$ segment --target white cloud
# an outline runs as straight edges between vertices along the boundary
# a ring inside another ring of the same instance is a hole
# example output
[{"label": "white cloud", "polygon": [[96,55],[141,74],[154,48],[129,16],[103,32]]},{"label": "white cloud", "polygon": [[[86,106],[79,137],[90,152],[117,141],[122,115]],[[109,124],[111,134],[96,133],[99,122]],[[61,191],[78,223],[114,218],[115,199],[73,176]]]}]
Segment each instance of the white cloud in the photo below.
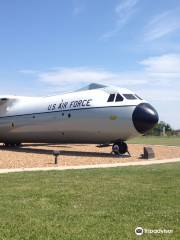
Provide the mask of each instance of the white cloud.
[{"label": "white cloud", "polygon": [[132,71],[116,72],[106,71],[102,69],[78,68],[61,68],[54,70],[38,74],[38,79],[43,82],[53,85],[62,90],[72,90],[72,88],[76,89],[82,86],[92,82],[114,85],[122,87],[126,87],[139,92],[143,96],[149,96],[148,98],[152,100],[163,101],[166,94],[166,101],[180,101],[180,96],[179,92],[180,88],[180,72],[178,68],[180,61],[180,55],[174,54],[168,54],[160,56],[147,58],[140,62],[143,68],[137,71]]},{"label": "white cloud", "polygon": [[121,84],[125,85],[142,84],[147,82],[139,76],[137,78],[138,72],[134,78],[131,73],[121,72],[122,73],[106,71],[101,69],[80,68],[61,68],[58,70],[52,71],[39,74],[38,76],[41,81],[55,85],[62,86],[62,87],[72,83],[81,84],[86,84],[90,82],[97,82],[107,84]]},{"label": "white cloud", "polygon": [[139,62],[139,66],[143,66],[141,70],[132,71],[114,72],[101,69],[83,67],[77,68],[56,68],[46,72],[39,73],[38,76],[39,80],[48,83],[52,85],[60,86],[62,87],[72,83],[81,84],[86,84],[90,82],[98,82],[106,84],[112,84],[124,86],[135,85],[137,86],[146,84],[151,85],[167,85],[173,81],[175,82],[179,82],[180,76],[180,55],[170,53],[172,54],[165,54],[160,56],[150,57],[143,60]]},{"label": "white cloud", "polygon": [[179,101],[180,103],[180,96],[179,89],[173,88],[170,89],[166,88],[158,88],[154,87],[153,89],[151,88],[152,89],[141,88],[137,90],[140,95],[144,98],[148,98],[148,100],[153,101],[158,101],[164,103],[166,102],[166,104],[171,103],[173,100],[174,102]]},{"label": "white cloud", "polygon": [[116,6],[115,11],[117,14],[118,22],[119,24],[123,24],[127,22],[127,20],[131,17],[132,13],[136,10],[135,9],[136,4],[137,6],[138,0],[124,0],[122,1]]},{"label": "white cloud", "polygon": [[147,71],[150,72],[154,73],[171,74],[175,74],[179,73],[180,75],[180,55],[178,54],[165,54],[160,56],[154,57],[150,57],[140,62],[141,64],[145,65]]},{"label": "white cloud", "polygon": [[115,26],[112,30],[107,32],[102,35],[101,39],[107,39],[112,37],[116,35],[121,29],[130,19],[135,12],[136,10],[136,6],[139,0],[122,0],[115,8],[116,21]]},{"label": "white cloud", "polygon": [[57,90],[65,91],[74,90],[86,85],[89,83],[95,82],[110,85],[114,85],[122,87],[126,87],[139,92],[146,95],[151,97],[155,100],[164,100],[164,94],[170,90],[171,94],[166,94],[166,100],[171,101],[180,100],[180,72],[179,68],[180,64],[180,55],[171,53],[159,56],[150,57],[139,62],[140,69],[135,71],[125,71],[117,72],[109,71],[102,69],[84,67],[76,68],[56,68],[49,70],[45,72],[38,72],[34,75],[38,81],[46,83],[48,86],[52,86]]},{"label": "white cloud", "polygon": [[175,10],[169,11],[164,12],[152,18],[151,20],[146,27],[144,38],[146,41],[150,41],[158,39],[170,34],[180,29],[180,21],[179,10],[178,13],[176,8]]}]

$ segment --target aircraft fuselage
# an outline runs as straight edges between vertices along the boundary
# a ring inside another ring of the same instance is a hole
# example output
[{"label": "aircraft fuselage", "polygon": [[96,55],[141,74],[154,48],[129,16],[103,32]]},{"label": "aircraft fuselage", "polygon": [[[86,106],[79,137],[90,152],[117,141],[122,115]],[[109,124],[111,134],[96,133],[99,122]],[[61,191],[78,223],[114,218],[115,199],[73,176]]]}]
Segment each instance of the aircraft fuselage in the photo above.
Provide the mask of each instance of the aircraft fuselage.
[{"label": "aircraft fuselage", "polygon": [[[107,88],[101,88],[81,91],[49,97],[1,97],[0,108],[0,142],[7,143],[33,142],[56,143],[94,143],[98,144],[113,143],[117,141],[124,141],[142,134],[154,126],[154,125],[158,120],[158,115],[154,108],[145,101],[139,98],[133,93],[127,89],[115,88]],[[132,98],[132,94],[134,97],[133,99],[127,99],[126,96]],[[114,93],[114,98],[112,102],[113,95]]]}]

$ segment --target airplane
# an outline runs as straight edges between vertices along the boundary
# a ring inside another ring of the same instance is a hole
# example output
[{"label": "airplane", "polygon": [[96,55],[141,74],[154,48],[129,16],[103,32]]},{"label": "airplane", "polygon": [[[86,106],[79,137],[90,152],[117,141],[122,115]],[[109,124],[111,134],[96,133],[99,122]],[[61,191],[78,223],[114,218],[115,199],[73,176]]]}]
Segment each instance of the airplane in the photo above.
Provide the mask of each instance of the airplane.
[{"label": "airplane", "polygon": [[95,83],[92,83],[81,89],[69,93],[59,94],[55,96],[37,97],[13,96],[0,96],[0,141],[6,147],[19,147],[23,143],[44,143],[97,144],[101,147],[112,145],[112,152],[116,154],[124,154],[129,151],[126,141],[132,138],[143,134],[154,127],[159,119],[158,114],[154,107],[134,93],[128,89]]}]

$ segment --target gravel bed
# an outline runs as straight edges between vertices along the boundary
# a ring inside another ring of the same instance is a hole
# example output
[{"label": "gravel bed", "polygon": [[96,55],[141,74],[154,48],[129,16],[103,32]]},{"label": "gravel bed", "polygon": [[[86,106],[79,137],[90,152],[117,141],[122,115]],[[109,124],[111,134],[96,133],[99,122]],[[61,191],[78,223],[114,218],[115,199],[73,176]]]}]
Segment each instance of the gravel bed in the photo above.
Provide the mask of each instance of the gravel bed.
[{"label": "gravel bed", "polygon": [[[129,150],[131,154],[131,158],[127,155],[119,157],[115,157],[115,156],[111,154],[111,147],[103,148],[97,148],[96,145],[92,145],[68,144],[64,145],[60,144],[25,144],[20,148],[10,148],[8,149],[0,145],[0,169],[9,168],[20,168],[43,167],[54,167],[54,158],[52,154],[53,150],[60,150],[61,154],[58,161],[58,166],[74,166],[83,165],[100,164],[117,163],[135,161],[141,161],[140,155],[143,153],[143,149],[144,145],[136,144],[129,144]],[[155,153],[155,157],[157,160],[161,159],[180,158],[180,147],[165,146],[161,146],[152,146]]]}]

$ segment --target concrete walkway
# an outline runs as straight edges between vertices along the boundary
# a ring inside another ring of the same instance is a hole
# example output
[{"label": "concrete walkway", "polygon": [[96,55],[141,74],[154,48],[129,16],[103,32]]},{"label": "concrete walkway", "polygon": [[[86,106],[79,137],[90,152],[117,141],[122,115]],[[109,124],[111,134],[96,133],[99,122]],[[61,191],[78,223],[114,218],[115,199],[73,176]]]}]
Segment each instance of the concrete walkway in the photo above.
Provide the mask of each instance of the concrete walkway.
[{"label": "concrete walkway", "polygon": [[59,167],[53,166],[55,167],[34,168],[18,168],[4,169],[0,169],[0,174],[7,173],[15,173],[22,172],[41,171],[46,171],[57,170],[61,170],[80,169],[87,169],[106,168],[118,167],[133,166],[142,166],[155,164],[172,163],[176,162],[180,162],[180,158],[176,158],[174,159],[156,160],[155,159],[151,160],[144,160],[133,162],[120,163],[108,164],[85,165],[73,166],[65,166]]}]

